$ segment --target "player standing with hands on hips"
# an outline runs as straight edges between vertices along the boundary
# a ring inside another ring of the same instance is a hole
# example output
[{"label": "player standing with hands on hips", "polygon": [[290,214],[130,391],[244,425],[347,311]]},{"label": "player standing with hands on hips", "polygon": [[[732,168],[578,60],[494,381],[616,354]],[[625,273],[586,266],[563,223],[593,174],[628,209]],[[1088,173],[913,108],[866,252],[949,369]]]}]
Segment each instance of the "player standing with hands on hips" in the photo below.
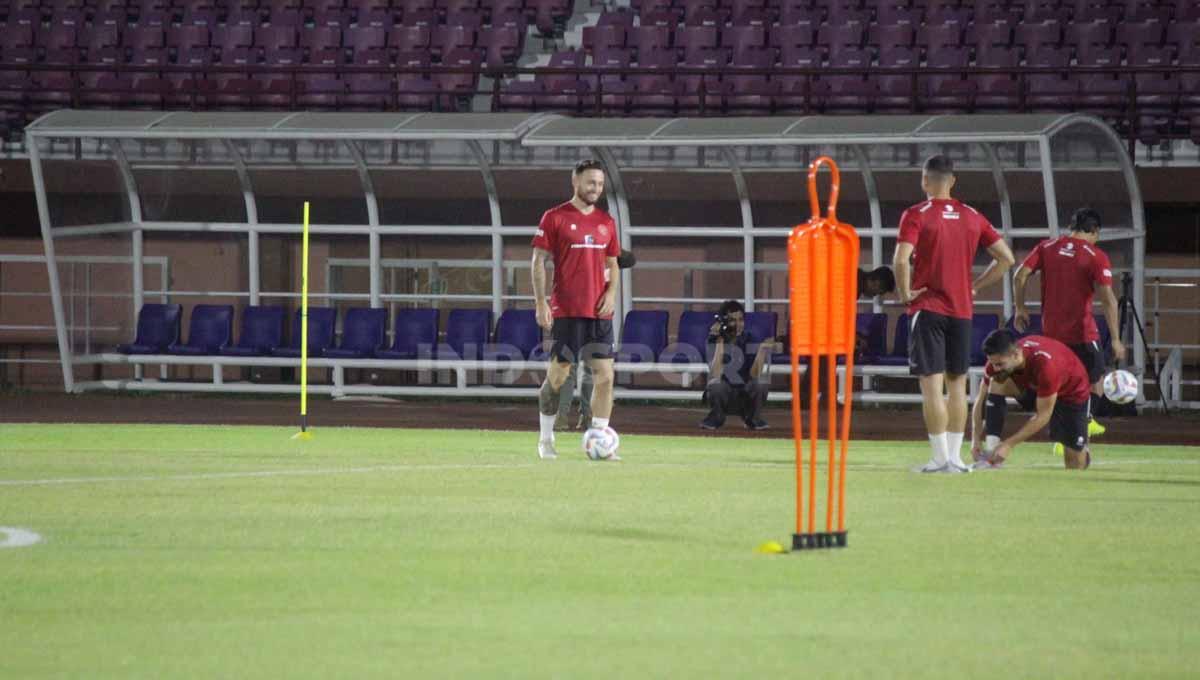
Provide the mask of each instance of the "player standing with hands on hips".
[{"label": "player standing with hands on hips", "polygon": [[[921,184],[928,200],[907,209],[901,217],[893,265],[900,302],[906,303],[910,321],[909,360],[911,374],[919,377],[925,422],[932,451],[931,460],[921,468],[921,472],[969,472],[960,455],[968,413],[967,398],[967,375],[970,359],[973,304],[975,292],[1000,281],[1015,261],[1010,249],[986,218],[973,208],[950,197],[955,181],[951,159],[935,154],[924,163]],[[979,246],[984,246],[995,261],[972,283],[972,265]]]},{"label": "player standing with hands on hips", "polygon": [[[552,344],[546,378],[539,393],[540,433],[538,453],[543,460],[557,458],[553,426],[559,408],[560,392],[569,374],[571,366],[577,359],[587,362],[594,379],[591,428],[604,428],[608,426],[613,404],[613,339],[612,318],[615,308],[619,271],[617,258],[620,252],[615,222],[609,214],[596,206],[604,191],[605,174],[601,165],[592,159],[578,162],[572,173],[573,196],[570,200],[544,212],[533,240],[532,277],[537,322],[540,327],[551,332]],[[548,259],[554,263],[553,293],[547,297],[545,264]]]}]

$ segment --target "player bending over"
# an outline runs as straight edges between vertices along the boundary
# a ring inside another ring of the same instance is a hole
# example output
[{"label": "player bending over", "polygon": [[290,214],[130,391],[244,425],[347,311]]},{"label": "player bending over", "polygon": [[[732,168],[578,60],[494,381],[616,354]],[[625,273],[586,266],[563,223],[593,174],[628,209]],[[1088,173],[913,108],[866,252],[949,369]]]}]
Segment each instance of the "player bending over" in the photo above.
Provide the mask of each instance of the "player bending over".
[{"label": "player bending over", "polygon": [[[608,427],[613,404],[613,333],[612,324],[619,274],[617,258],[620,251],[615,223],[607,213],[596,206],[604,191],[605,175],[601,165],[594,160],[583,160],[576,165],[572,173],[573,196],[570,200],[545,212],[533,239],[532,276],[537,321],[540,327],[551,332],[552,344],[546,377],[539,394],[540,430],[538,453],[543,460],[557,458],[553,429],[560,402],[560,392],[576,359],[587,362],[593,378],[592,428]],[[545,265],[548,259],[554,262],[553,293],[547,298]]]},{"label": "player bending over", "polygon": [[[1091,463],[1087,429],[1090,399],[1090,388],[1085,368],[1076,355],[1063,343],[1048,337],[1032,335],[1017,340],[1009,331],[1001,329],[989,334],[982,345],[987,358],[983,385],[972,410],[972,453],[976,469],[997,467],[1008,458],[1014,448],[1049,425],[1051,438],[1064,447],[1064,462],[1067,469],[1086,469]],[[1008,439],[1001,439],[1007,408],[1006,397],[1013,397],[1027,409],[1035,409],[1035,415]]]}]

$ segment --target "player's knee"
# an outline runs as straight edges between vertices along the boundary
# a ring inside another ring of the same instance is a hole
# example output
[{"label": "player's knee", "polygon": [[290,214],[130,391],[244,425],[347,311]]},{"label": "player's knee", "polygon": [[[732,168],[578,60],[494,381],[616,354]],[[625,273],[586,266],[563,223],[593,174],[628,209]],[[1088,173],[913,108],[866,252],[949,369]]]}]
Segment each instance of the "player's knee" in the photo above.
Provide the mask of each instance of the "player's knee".
[{"label": "player's knee", "polygon": [[765,382],[758,379],[753,379],[745,385],[747,392],[753,396],[757,396],[769,392],[769,387]]},{"label": "player's knee", "polygon": [[611,362],[600,362],[592,366],[592,382],[594,387],[609,386],[614,382],[614,370]]}]

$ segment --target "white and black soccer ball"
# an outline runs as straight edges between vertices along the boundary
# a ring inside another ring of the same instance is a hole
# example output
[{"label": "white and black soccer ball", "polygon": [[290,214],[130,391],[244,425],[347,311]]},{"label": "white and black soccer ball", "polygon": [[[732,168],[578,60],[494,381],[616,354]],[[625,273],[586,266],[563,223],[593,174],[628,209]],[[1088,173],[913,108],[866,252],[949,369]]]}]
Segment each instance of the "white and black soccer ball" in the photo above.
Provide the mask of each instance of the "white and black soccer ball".
[{"label": "white and black soccer ball", "polygon": [[1133,374],[1125,370],[1114,370],[1103,377],[1102,388],[1105,395],[1111,402],[1119,404],[1126,404],[1135,400],[1139,390],[1138,380]]},{"label": "white and black soccer ball", "polygon": [[607,426],[603,428],[590,428],[583,434],[582,443],[583,450],[589,459],[596,460],[607,460],[614,457],[619,446],[620,438],[614,429]]}]

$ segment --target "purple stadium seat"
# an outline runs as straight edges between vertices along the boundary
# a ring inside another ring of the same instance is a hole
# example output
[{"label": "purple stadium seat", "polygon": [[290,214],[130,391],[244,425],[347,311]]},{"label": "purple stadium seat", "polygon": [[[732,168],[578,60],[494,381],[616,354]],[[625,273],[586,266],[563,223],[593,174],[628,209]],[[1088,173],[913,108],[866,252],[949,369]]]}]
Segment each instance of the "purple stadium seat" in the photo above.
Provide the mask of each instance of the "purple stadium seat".
[{"label": "purple stadium seat", "polygon": [[709,0],[684,0],[684,21],[686,26],[708,26],[719,27],[724,26],[728,18],[728,13],[709,3]]},{"label": "purple stadium seat", "polygon": [[1171,20],[1172,8],[1165,3],[1161,3],[1157,0],[1125,0],[1121,3],[1123,10],[1123,21],[1128,22],[1134,22],[1152,19],[1164,24]]},{"label": "purple stadium seat", "polygon": [[528,22],[524,15],[521,11],[513,10],[507,10],[505,11],[493,11],[488,22],[492,28],[513,28],[517,29],[522,37],[522,42],[527,29]]},{"label": "purple stadium seat", "polygon": [[179,341],[182,309],[180,304],[152,304],[148,303],[143,305],[138,315],[136,336],[132,343],[118,345],[117,351],[124,354],[164,354],[169,346]]},{"label": "purple stadium seat", "polygon": [[393,52],[405,52],[423,50],[427,50],[430,44],[431,34],[430,28],[426,26],[395,26],[388,32],[387,45]]},{"label": "purple stadium seat", "polygon": [[229,27],[238,26],[252,28],[259,26],[262,22],[262,18],[257,9],[230,9],[225,16],[223,23],[224,26]]},{"label": "purple stadium seat", "polygon": [[661,354],[667,345],[668,321],[668,311],[659,311],[634,310],[627,313],[622,328],[621,340],[616,359],[621,362],[640,363],[654,363]]},{"label": "purple stadium seat", "polygon": [[701,69],[713,73],[677,75],[675,79],[677,87],[677,106],[682,110],[689,113],[717,109],[723,92],[718,73],[728,64],[723,50],[697,50],[691,59],[684,61],[680,66],[696,69]]},{"label": "purple stadium seat", "polygon": [[636,15],[632,10],[619,8],[601,13],[597,21],[597,26],[616,26],[628,30],[634,26]]},{"label": "purple stadium seat", "polygon": [[[960,74],[947,74],[943,75],[930,75],[923,78],[920,87],[924,94],[924,109],[932,113],[965,111],[972,107],[977,89],[975,80]],[[969,65],[970,56],[966,47],[947,47],[929,51],[927,56],[926,69],[933,74],[940,69],[965,68]]]},{"label": "purple stadium seat", "polygon": [[524,310],[510,309],[504,311],[497,322],[493,342],[485,346],[483,353],[483,359],[501,361],[514,360],[518,361],[531,358],[534,352],[539,349],[542,339],[542,330],[537,324],[534,309]]},{"label": "purple stadium seat", "polygon": [[[811,99],[815,78],[799,75],[780,75],[773,76],[773,80],[780,83],[781,91],[776,103],[778,109],[806,113],[810,111],[815,102]],[[818,47],[794,47],[782,50],[779,64],[781,68],[818,69],[822,66],[822,55]]]},{"label": "purple stadium seat", "polygon": [[749,340],[749,344],[756,345],[769,340],[773,340],[777,335],[778,316],[776,312],[747,312],[744,314],[745,320],[745,332]]},{"label": "purple stadium seat", "polygon": [[350,308],[344,317],[342,337],[339,345],[326,349],[325,356],[331,358],[358,358],[373,357],[377,351],[384,348],[386,335],[387,310],[382,308]]},{"label": "purple stadium seat", "polygon": [[681,314],[676,338],[676,342],[666,346],[660,356],[660,361],[664,363],[704,363],[707,355],[707,341],[709,330],[715,319],[715,312],[686,311]]},{"label": "purple stadium seat", "polygon": [[852,58],[856,58],[864,43],[865,37],[865,30],[862,24],[855,23],[840,25],[828,24],[822,25],[818,32],[817,39],[817,44],[825,48],[831,59],[837,54],[845,52],[850,54]]},{"label": "purple stadium seat", "polygon": [[769,34],[769,46],[779,49],[781,53],[790,48],[799,47],[810,48],[816,43],[816,27],[811,24],[798,24],[786,25],[782,24],[771,28]]},{"label": "purple stadium seat", "polygon": [[346,88],[345,83],[339,78],[332,74],[306,74],[300,76],[297,105],[308,110],[334,110],[340,107]]},{"label": "purple stadium seat", "polygon": [[436,309],[404,309],[397,312],[394,321],[393,341],[390,347],[376,352],[377,357],[385,359],[410,360],[434,358],[437,341],[440,311]]},{"label": "purple stadium seat", "polygon": [[219,354],[233,356],[264,356],[282,345],[284,319],[285,315],[282,306],[248,306],[243,311],[240,332],[236,343],[220,349]]},{"label": "purple stadium seat", "polygon": [[[616,70],[629,68],[632,62],[632,51],[625,49],[610,49],[598,52],[592,56],[592,67],[603,70]],[[599,79],[602,83],[604,90],[608,90],[610,85],[616,85],[624,81],[625,77],[622,73],[602,74]],[[595,78],[588,78],[589,82],[595,84]]]},{"label": "purple stadium seat", "polygon": [[[876,100],[876,107],[888,110],[914,110],[917,91],[923,82],[906,73],[896,75],[880,75],[875,78],[878,94]],[[908,47],[889,47],[881,49],[878,64],[881,71],[889,69],[903,69],[920,68],[920,57],[916,49]]]},{"label": "purple stadium seat", "polygon": [[683,61],[697,63],[703,59],[706,53],[716,50],[719,39],[719,33],[716,26],[684,26],[675,31],[675,47],[679,50]]},{"label": "purple stadium seat", "polygon": [[[1076,73],[1070,78],[1079,86],[1079,96],[1074,107],[1081,110],[1103,116],[1119,116],[1127,106],[1129,94],[1129,84],[1125,78],[1113,73]],[[1083,67],[1121,67],[1121,53],[1119,48],[1095,45],[1079,47],[1076,65]]]},{"label": "purple stadium seat", "polygon": [[901,314],[898,318],[894,334],[892,351],[875,357],[871,363],[877,365],[904,366],[908,365],[908,340],[910,332],[910,322],[907,314]]},{"label": "purple stadium seat", "polygon": [[1072,15],[1072,21],[1076,24],[1100,20],[1112,23],[1118,22],[1122,17],[1124,10],[1119,4],[1112,4],[1107,0],[1075,0]]},{"label": "purple stadium seat", "polygon": [[1174,21],[1179,22],[1192,22],[1200,19],[1200,6],[1193,0],[1174,0],[1165,4],[1173,5],[1172,16]]},{"label": "purple stadium seat", "polygon": [[431,36],[430,50],[436,60],[442,59],[443,55],[457,51],[467,50],[479,54],[475,47],[475,29],[466,26],[454,25],[434,26]]},{"label": "purple stadium seat", "polygon": [[829,24],[838,25],[859,24],[865,26],[872,24],[872,12],[857,3],[835,2],[829,5],[825,20]]},{"label": "purple stadium seat", "polygon": [[769,29],[774,25],[776,12],[772,8],[764,7],[745,8],[741,13],[733,15],[731,24],[737,26],[759,26]]},{"label": "purple stadium seat", "polygon": [[999,319],[996,314],[980,313],[975,313],[972,319],[971,366],[983,366],[986,362],[986,356],[982,350],[982,344],[987,335],[999,328]]},{"label": "purple stadium seat", "polygon": [[346,86],[346,92],[342,98],[342,102],[348,110],[385,110],[392,101],[395,83],[394,78],[388,74],[378,73],[356,73],[344,75],[343,80]]},{"label": "purple stadium seat", "polygon": [[635,50],[635,54],[639,56],[644,53],[655,51],[665,50],[671,47],[671,28],[666,26],[643,26],[636,27],[626,36],[627,44]]},{"label": "purple stadium seat", "polygon": [[734,61],[721,82],[721,90],[723,94],[722,109],[737,112],[768,112],[782,92],[782,83],[769,78],[768,73],[738,73],[741,68],[770,71],[775,62],[773,53],[764,49],[744,52]]},{"label": "purple stadium seat", "polygon": [[1187,59],[1192,55],[1200,52],[1200,18],[1189,21],[1175,21],[1168,26],[1165,41],[1166,45],[1173,48],[1180,59]]},{"label": "purple stadium seat", "polygon": [[[974,101],[977,108],[987,110],[1012,111],[1018,106],[1020,99],[1020,85],[1017,78],[1008,74],[987,74],[973,77],[977,93]],[[978,46],[976,53],[976,67],[1015,68],[1020,64],[1020,56],[1016,48],[1000,46]]]},{"label": "purple stadium seat", "polygon": [[[296,29],[292,27],[266,26],[255,29],[254,34],[254,45],[264,51],[285,49],[298,47],[298,34]],[[383,34],[380,32],[380,47],[382,47]]]},{"label": "purple stadium seat", "polygon": [[493,0],[490,4],[492,15],[505,14],[513,12],[523,14],[525,7],[525,0]]},{"label": "purple stadium seat", "polygon": [[298,41],[299,46],[306,51],[310,56],[314,53],[318,53],[325,50],[342,48],[342,31],[336,27],[326,26],[317,26],[312,28],[302,30],[299,34]]},{"label": "purple stadium seat", "polygon": [[1023,0],[1018,3],[1024,5],[1024,22],[1039,22],[1050,20],[1061,22],[1070,22],[1072,8],[1061,4],[1059,0]]},{"label": "purple stadium seat", "polygon": [[963,45],[964,28],[961,24],[953,23],[928,24],[920,29],[916,35],[916,44],[926,49],[936,49],[949,46],[954,47]]},{"label": "purple stadium seat", "polygon": [[514,64],[521,53],[522,45],[523,31],[515,27],[504,27],[494,26],[480,33],[480,42],[479,46],[484,52],[486,65],[493,69],[500,69]]},{"label": "purple stadium seat", "polygon": [[1024,13],[1023,7],[1011,5],[1007,0],[987,0],[975,3],[973,23],[977,25],[1002,21],[1014,24],[1022,20]]},{"label": "purple stadium seat", "polygon": [[527,0],[526,9],[532,13],[535,26],[542,35],[549,36],[558,33],[572,14],[572,3],[567,0]]},{"label": "purple stadium seat", "polygon": [[1136,47],[1162,47],[1165,35],[1166,27],[1161,21],[1153,20],[1125,21],[1117,24],[1115,32],[1115,43],[1121,46],[1127,53]]},{"label": "purple stadium seat", "polygon": [[682,8],[672,6],[671,0],[647,0],[639,10],[640,26],[644,27],[655,26],[664,26],[672,28],[682,23],[684,17]]},{"label": "purple stadium seat", "polygon": [[856,360],[858,364],[875,364],[879,358],[887,354],[886,347],[887,315],[883,313],[857,313],[856,318],[856,334],[865,339],[861,354]]},{"label": "purple stadium seat", "polygon": [[[321,357],[333,343],[336,318],[336,309],[327,307],[310,307],[308,309],[308,343],[307,352],[309,357]],[[301,310],[297,309],[294,315],[289,343],[285,346],[277,348],[271,351],[272,356],[297,357],[301,356],[302,321]]]},{"label": "purple stadium seat", "polygon": [[877,24],[872,26],[868,33],[868,43],[877,51],[890,47],[905,48],[913,47],[915,43],[915,32],[912,24],[906,23],[902,24]]},{"label": "purple stadium seat", "polygon": [[1067,77],[1070,60],[1070,48],[1041,47],[1030,51],[1026,57],[1026,66],[1057,69],[1056,73],[1029,75],[1025,77],[1026,99],[1027,105],[1036,110],[1060,110],[1066,102],[1074,100],[1079,90],[1078,82]]},{"label": "purple stadium seat", "polygon": [[[1171,68],[1161,73],[1147,74],[1139,74],[1134,77],[1136,90],[1136,101],[1139,114],[1138,126],[1139,132],[1146,135],[1163,133],[1169,131],[1181,93],[1181,80],[1178,73]],[[1135,67],[1169,67],[1172,62],[1172,56],[1169,50],[1162,47],[1142,45],[1136,45],[1129,50],[1128,65]]]},{"label": "purple stadium seat", "polygon": [[589,53],[594,53],[598,50],[623,49],[626,43],[626,27],[621,25],[609,24],[584,27],[583,32],[583,48]]},{"label": "purple stadium seat", "polygon": [[343,30],[343,38],[344,46],[354,54],[371,50],[384,50],[388,33],[385,29],[376,27],[354,27]]},{"label": "purple stadium seat", "polygon": [[973,20],[973,11],[970,3],[963,4],[956,0],[929,0],[926,5],[925,20],[926,24],[934,24],[957,23],[964,26]]},{"label": "purple stadium seat", "polygon": [[1004,20],[985,23],[978,23],[968,27],[966,38],[967,42],[975,45],[979,48],[995,46],[1011,47],[1013,43],[1013,24]]},{"label": "purple stadium seat", "polygon": [[437,348],[438,359],[453,359],[476,360],[480,359],[489,336],[492,325],[492,310],[476,309],[456,309],[450,311],[447,320],[445,336],[446,343]]},{"label": "purple stadium seat", "polygon": [[[765,27],[760,25],[727,26],[721,33],[721,44],[730,54],[733,63],[743,62],[745,56],[765,51],[767,44]],[[749,57],[759,64],[759,58],[755,57]],[[771,63],[775,62],[772,56]]]},{"label": "purple stadium seat", "polygon": [[405,15],[412,13],[430,11],[435,10],[436,6],[435,0],[394,0],[392,4],[393,7],[400,10]]},{"label": "purple stadium seat", "polygon": [[174,50],[177,59],[182,59],[186,55],[197,49],[210,53],[210,31],[206,26],[196,25],[186,25],[170,29],[167,35],[168,46]]},{"label": "purple stadium seat", "polygon": [[1014,36],[1014,44],[1021,49],[1026,58],[1030,53],[1040,51],[1048,48],[1053,49],[1058,48],[1062,43],[1062,26],[1059,21],[1051,19],[1039,22],[1025,22],[1015,27]]},{"label": "purple stadium seat", "polygon": [[[859,113],[868,111],[877,92],[876,84],[866,75],[848,75],[825,75],[814,84],[814,93],[819,106],[823,112],[848,112]],[[864,68],[870,66],[871,56],[865,49],[846,49],[838,53],[831,53],[829,68]]]},{"label": "purple stadium seat", "polygon": [[922,8],[904,2],[886,1],[877,6],[874,23],[879,26],[894,25],[907,25],[914,27],[921,25],[924,19],[924,12]]},{"label": "purple stadium seat", "polygon": [[439,0],[437,5],[444,15],[464,11],[475,11],[480,8],[480,4],[479,0]]},{"label": "purple stadium seat", "polygon": [[814,8],[809,0],[781,0],[779,4],[779,17],[778,22],[780,26],[806,23],[819,26],[823,19],[824,11],[818,8]]},{"label": "purple stadium seat", "polygon": [[1064,45],[1075,47],[1078,52],[1097,47],[1107,48],[1113,44],[1114,25],[1110,22],[1103,19],[1084,23],[1074,22],[1067,26],[1064,33]]},{"label": "purple stadium seat", "polygon": [[670,115],[677,111],[676,100],[677,89],[670,77],[662,74],[638,75],[633,84],[633,92],[627,97],[630,108],[640,114],[651,115]]},{"label": "purple stadium seat", "polygon": [[[40,29],[33,36],[35,44],[44,50],[72,50],[77,48],[77,37],[78,29],[74,26],[52,24],[48,27]],[[12,45],[17,48],[23,45]]]},{"label": "purple stadium seat", "polygon": [[167,353],[185,355],[208,355],[217,354],[221,349],[230,345],[232,338],[233,307],[229,305],[201,305],[193,307],[190,318],[187,343],[171,343],[167,348]]},{"label": "purple stadium seat", "polygon": [[478,10],[449,12],[444,18],[444,26],[458,26],[467,28],[473,31],[481,29],[485,22],[485,15]]},{"label": "purple stadium seat", "polygon": [[498,110],[533,110],[536,105],[537,98],[545,92],[544,82],[540,80],[522,80],[512,79],[502,84],[497,103]]}]

